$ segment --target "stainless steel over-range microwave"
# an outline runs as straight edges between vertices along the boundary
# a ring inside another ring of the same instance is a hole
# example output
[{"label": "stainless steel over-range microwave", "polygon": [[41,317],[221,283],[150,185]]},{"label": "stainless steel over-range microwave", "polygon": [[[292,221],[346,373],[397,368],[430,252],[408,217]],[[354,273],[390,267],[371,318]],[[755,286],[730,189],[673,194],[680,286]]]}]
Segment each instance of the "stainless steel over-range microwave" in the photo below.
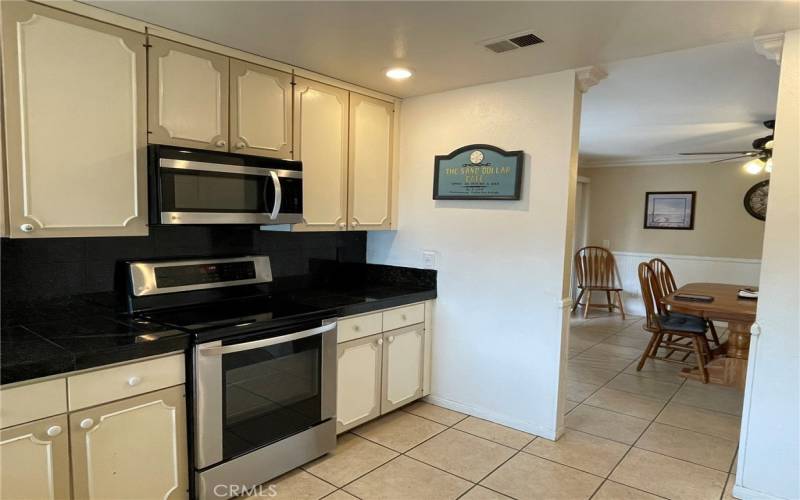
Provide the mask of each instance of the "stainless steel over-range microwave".
[{"label": "stainless steel over-range microwave", "polygon": [[150,224],[292,224],[302,222],[302,163],[297,161],[151,144],[148,149],[148,169]]}]

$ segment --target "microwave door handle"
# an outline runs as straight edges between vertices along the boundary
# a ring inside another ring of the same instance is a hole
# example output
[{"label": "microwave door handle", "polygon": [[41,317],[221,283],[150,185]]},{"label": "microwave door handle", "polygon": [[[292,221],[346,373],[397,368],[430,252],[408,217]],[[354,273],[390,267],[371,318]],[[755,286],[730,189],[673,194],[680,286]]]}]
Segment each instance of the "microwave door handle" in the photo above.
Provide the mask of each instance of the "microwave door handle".
[{"label": "microwave door handle", "polygon": [[218,346],[200,347],[199,352],[205,356],[215,356],[244,351],[256,349],[297,340],[326,333],[335,330],[337,326],[336,321],[323,326],[303,331],[272,338],[265,339],[249,342],[224,346]]},{"label": "microwave door handle", "polygon": [[270,219],[273,220],[277,219],[280,209],[282,198],[282,190],[278,174],[274,171],[270,169],[269,173],[272,179],[275,191],[275,195],[273,208],[270,214]]}]

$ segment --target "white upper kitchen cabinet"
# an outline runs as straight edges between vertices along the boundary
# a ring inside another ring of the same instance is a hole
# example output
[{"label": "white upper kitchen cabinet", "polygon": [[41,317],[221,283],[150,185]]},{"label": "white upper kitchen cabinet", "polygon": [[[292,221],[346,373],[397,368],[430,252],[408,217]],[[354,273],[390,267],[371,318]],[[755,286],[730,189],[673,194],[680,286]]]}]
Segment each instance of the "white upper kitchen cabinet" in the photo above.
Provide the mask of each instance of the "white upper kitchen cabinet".
[{"label": "white upper kitchen cabinet", "polygon": [[239,60],[230,59],[230,148],[232,152],[288,159],[292,158],[292,78],[291,74],[267,68]]},{"label": "white upper kitchen cabinet", "polygon": [[391,228],[392,179],[394,104],[355,93],[350,93],[349,160],[349,199],[348,208],[350,228],[356,230],[383,230]]},{"label": "white upper kitchen cabinet", "polygon": [[224,151],[228,151],[229,62],[227,57],[178,43],[150,36],[148,41],[150,45],[148,66],[149,72],[149,133],[148,142],[152,143]]},{"label": "white upper kitchen cabinet", "polygon": [[9,232],[14,237],[104,236],[147,235],[146,170],[146,82],[144,35],[29,2],[2,2],[4,92],[5,96],[5,131]]},{"label": "white upper kitchen cabinet", "polygon": [[297,78],[295,82],[294,119],[294,159],[303,162],[303,223],[294,226],[295,230],[347,230],[347,196],[349,91],[305,79]]}]

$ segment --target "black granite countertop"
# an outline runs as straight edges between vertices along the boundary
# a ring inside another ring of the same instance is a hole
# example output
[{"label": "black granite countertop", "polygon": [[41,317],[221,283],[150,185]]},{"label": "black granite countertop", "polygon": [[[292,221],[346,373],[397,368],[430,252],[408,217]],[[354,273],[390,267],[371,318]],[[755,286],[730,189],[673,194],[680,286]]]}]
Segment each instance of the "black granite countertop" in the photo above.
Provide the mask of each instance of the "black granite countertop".
[{"label": "black granite countertop", "polygon": [[[0,337],[0,384],[8,384],[188,349],[193,341],[189,333],[155,323],[132,318],[121,312],[115,294],[109,293],[49,300],[43,303],[6,301],[2,313],[2,333]],[[320,263],[313,276],[276,285],[275,295],[329,314],[333,317],[341,317],[419,302],[436,298],[436,272],[404,268],[358,264],[345,266]]]}]

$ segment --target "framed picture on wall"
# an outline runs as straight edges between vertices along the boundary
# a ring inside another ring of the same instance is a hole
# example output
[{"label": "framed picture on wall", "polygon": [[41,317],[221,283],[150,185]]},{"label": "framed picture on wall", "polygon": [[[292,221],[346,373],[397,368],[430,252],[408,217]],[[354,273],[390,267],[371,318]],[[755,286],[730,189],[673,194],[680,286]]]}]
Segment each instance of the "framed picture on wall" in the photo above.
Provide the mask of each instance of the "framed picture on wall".
[{"label": "framed picture on wall", "polygon": [[684,191],[682,192],[647,192],[646,196],[644,220],[644,229],[664,229],[693,230],[696,195],[696,191]]}]

